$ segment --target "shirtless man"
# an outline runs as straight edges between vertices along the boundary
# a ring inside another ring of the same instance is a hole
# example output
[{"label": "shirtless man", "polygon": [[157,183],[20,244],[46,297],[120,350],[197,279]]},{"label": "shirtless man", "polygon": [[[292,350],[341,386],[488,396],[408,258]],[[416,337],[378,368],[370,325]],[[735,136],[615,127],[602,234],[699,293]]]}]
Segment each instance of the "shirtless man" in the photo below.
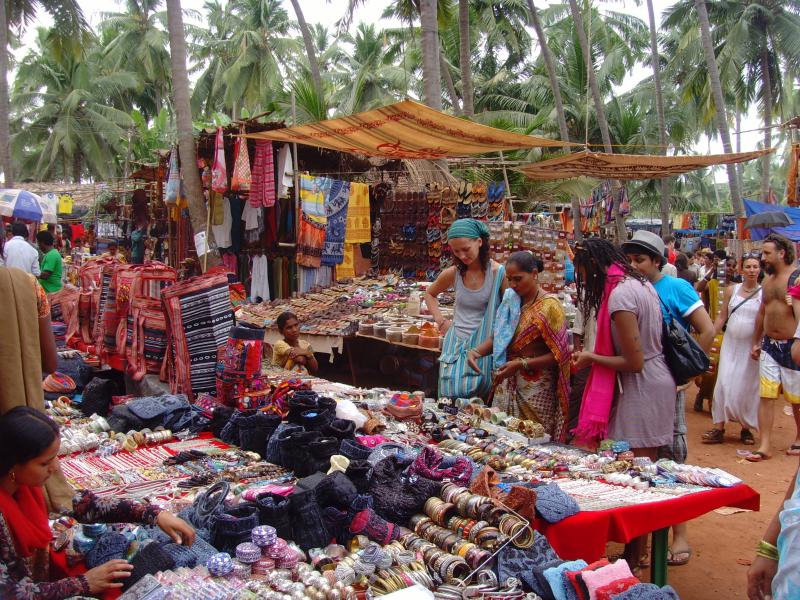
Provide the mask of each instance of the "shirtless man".
[{"label": "shirtless man", "polygon": [[797,428],[796,441],[786,453],[791,454],[800,454],[800,368],[791,358],[791,347],[797,325],[791,303],[787,301],[787,288],[790,277],[795,269],[795,246],[786,238],[777,234],[771,234],[765,238],[762,249],[762,260],[767,274],[763,281],[762,304],[756,320],[751,356],[760,362],[760,382],[759,429],[760,447],[747,458],[751,463],[771,458],[770,436],[774,418],[774,404],[780,392],[791,405]]}]

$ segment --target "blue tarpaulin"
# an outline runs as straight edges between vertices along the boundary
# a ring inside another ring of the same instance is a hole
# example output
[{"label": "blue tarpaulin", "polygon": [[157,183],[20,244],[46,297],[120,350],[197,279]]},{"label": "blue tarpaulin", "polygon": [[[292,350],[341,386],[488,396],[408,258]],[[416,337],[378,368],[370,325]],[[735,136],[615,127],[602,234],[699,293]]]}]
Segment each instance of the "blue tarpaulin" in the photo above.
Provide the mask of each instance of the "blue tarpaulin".
[{"label": "blue tarpaulin", "polygon": [[800,241],[800,208],[796,208],[771,204],[745,199],[744,204],[747,217],[765,212],[784,211],[794,222],[793,224],[785,227],[776,227],[768,229],[762,228],[753,228],[749,229],[752,240],[761,240],[772,231],[780,234],[795,242]]}]

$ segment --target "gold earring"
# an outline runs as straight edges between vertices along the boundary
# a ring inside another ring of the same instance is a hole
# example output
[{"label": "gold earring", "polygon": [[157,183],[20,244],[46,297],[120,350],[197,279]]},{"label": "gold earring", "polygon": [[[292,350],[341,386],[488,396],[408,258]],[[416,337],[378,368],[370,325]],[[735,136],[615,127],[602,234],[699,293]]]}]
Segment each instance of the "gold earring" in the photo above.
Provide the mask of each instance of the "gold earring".
[{"label": "gold earring", "polygon": [[11,471],[10,473],[10,477],[12,481],[12,482],[16,482],[16,476],[15,472]]}]

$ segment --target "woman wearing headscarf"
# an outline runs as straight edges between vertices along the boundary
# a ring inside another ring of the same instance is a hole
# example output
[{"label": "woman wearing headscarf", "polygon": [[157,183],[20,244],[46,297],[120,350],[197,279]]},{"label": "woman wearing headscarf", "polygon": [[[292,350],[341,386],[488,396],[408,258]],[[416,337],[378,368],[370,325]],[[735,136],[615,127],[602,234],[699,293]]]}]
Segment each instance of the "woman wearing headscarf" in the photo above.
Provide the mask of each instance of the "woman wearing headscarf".
[{"label": "woman wearing headscarf", "polygon": [[[491,335],[495,314],[504,286],[504,268],[489,257],[489,231],[485,223],[472,219],[459,219],[448,229],[447,240],[456,264],[444,270],[427,290],[424,297],[428,309],[444,336],[440,358],[439,397],[461,397],[485,396],[491,388],[492,359],[488,356],[478,358],[480,373],[475,373],[467,364],[467,353]],[[450,289],[455,289],[455,303],[453,320],[445,319],[440,311],[437,296]]]}]

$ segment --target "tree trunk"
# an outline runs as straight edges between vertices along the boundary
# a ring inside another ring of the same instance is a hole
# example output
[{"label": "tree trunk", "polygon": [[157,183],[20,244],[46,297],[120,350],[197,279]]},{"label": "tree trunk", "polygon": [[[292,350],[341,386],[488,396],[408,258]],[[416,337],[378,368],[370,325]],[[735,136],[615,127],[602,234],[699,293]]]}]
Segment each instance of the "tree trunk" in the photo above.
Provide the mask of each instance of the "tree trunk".
[{"label": "tree trunk", "polygon": [[[552,53],[547,43],[547,39],[542,26],[533,0],[528,0],[528,6],[531,24],[536,33],[554,99],[555,109],[561,140],[566,142],[570,141],[568,126],[555,65]],[[580,204],[577,196],[571,196],[571,209],[573,220],[574,236],[577,241],[583,238],[581,226],[580,215]]]},{"label": "tree trunk", "polygon": [[[761,67],[764,107],[764,149],[771,148],[771,134],[773,103],[771,81],[769,53],[765,43],[761,53]],[[762,171],[761,194],[762,201],[767,202],[769,198],[770,186],[770,160],[771,156],[767,154],[762,159]]]},{"label": "tree trunk", "polygon": [[[652,0],[647,0],[647,5],[649,21],[651,52],[651,59],[653,72],[659,134],[660,154],[667,154],[667,138],[662,86],[660,68],[660,57],[657,38],[655,17]],[[662,237],[669,235],[671,229],[669,215],[670,210],[669,197],[669,178],[663,178],[659,181],[661,226]]]},{"label": "tree trunk", "polygon": [[[608,124],[605,114],[603,98],[595,75],[591,50],[589,46],[583,18],[576,0],[569,0],[570,9],[575,25],[582,53],[586,60],[590,91],[592,96],[599,128],[604,146],[604,151],[609,154],[613,152]],[[617,242],[622,243],[627,237],[623,216],[620,212],[620,203],[614,202],[614,213]],[[618,190],[622,187],[619,181],[614,181],[612,187]]]},{"label": "tree trunk", "polygon": [[307,54],[312,80],[319,98],[323,98],[323,89],[319,66],[314,47],[312,35],[303,15],[302,10],[299,4],[299,0],[291,0],[298,22]]},{"label": "tree trunk", "polygon": [[10,153],[9,98],[8,75],[8,27],[5,1],[0,3],[0,167],[4,171],[4,188],[13,188],[14,182]]},{"label": "tree trunk", "polygon": [[[741,152],[741,141],[742,137],[741,133],[742,123],[742,118],[741,109],[738,98],[735,109],[736,111],[735,117],[736,137],[736,151],[737,153]],[[743,190],[743,164],[739,162],[736,166],[737,181],[739,188]]]},{"label": "tree trunk", "polygon": [[470,59],[471,52],[470,31],[469,8],[469,0],[459,0],[459,30],[460,34],[459,45],[459,59],[461,75],[463,106],[463,111],[465,115],[470,116],[474,115],[474,95],[471,68]]},{"label": "tree trunk", "polygon": [[458,116],[464,114],[459,103],[459,99],[457,94],[451,74],[442,49],[440,48],[439,54],[441,74],[453,107],[454,114]]},{"label": "tree trunk", "polygon": [[[717,126],[725,153],[732,153],[732,149],[719,71],[716,61],[711,33],[711,28],[706,7],[705,0],[694,0],[697,12],[704,55],[707,65],[715,108]],[[745,216],[744,209],[734,165],[727,165],[727,170],[730,192],[732,209],[737,217]]]},{"label": "tree trunk", "polygon": [[[192,228],[195,235],[206,231],[208,211],[205,204],[200,176],[198,171],[195,141],[193,131],[189,89],[189,81],[186,66],[186,45],[180,0],[167,0],[167,12],[172,72],[172,86],[179,151]],[[210,252],[207,261],[208,268],[220,263],[217,253]],[[209,229],[207,243],[210,249],[213,238],[213,234]]]},{"label": "tree trunk", "polygon": [[75,185],[80,183],[82,167],[82,163],[80,151],[76,151],[72,158],[72,180]]},{"label": "tree trunk", "polygon": [[439,57],[439,43],[437,13],[437,0],[420,0],[420,10],[422,34],[423,78],[424,101],[428,106],[440,111],[442,107],[441,88],[441,77]]}]

